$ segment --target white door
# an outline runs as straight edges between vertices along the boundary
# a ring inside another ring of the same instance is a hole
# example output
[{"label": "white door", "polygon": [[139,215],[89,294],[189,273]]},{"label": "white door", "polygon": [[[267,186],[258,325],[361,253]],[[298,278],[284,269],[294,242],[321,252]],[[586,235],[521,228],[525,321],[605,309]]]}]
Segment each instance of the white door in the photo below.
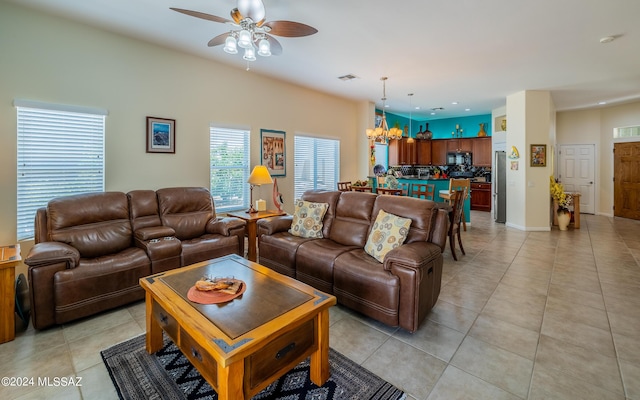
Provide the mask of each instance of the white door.
[{"label": "white door", "polygon": [[578,144],[576,145],[559,145],[558,168],[558,179],[563,185],[566,192],[578,192],[581,194],[580,199],[580,209],[581,213],[595,214],[595,144]]}]

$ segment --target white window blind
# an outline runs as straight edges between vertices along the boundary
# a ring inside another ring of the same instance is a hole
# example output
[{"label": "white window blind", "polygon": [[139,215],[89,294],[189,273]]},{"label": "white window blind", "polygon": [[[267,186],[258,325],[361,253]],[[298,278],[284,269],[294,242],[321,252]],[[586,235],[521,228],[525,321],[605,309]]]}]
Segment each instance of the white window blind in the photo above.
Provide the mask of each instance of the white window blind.
[{"label": "white window blind", "polygon": [[300,198],[303,193],[308,190],[315,189],[336,190],[339,176],[340,144],[339,140],[317,138],[297,135],[294,139],[294,159],[295,163],[294,174],[294,193],[295,199]]},{"label": "white window blind", "polygon": [[250,199],[248,180],[249,174],[250,130],[221,128],[210,126],[210,183],[211,191],[214,201],[216,212],[226,212],[248,208]]},{"label": "white window blind", "polygon": [[104,154],[105,114],[84,113],[67,111],[68,107],[62,106],[58,109],[50,104],[45,108],[24,107],[17,105],[17,231],[18,240],[31,239],[34,235],[34,219],[37,208],[46,206],[47,202],[56,197],[89,192],[104,192]]}]

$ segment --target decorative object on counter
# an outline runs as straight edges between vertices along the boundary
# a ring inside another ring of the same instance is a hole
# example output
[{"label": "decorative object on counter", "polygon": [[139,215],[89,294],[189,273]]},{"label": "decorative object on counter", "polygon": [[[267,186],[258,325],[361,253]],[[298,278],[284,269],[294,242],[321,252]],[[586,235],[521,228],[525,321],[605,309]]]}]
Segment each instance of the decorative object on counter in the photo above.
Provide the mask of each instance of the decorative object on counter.
[{"label": "decorative object on counter", "polygon": [[383,83],[383,97],[381,98],[383,102],[382,113],[380,121],[380,125],[376,125],[375,129],[366,129],[366,134],[368,139],[379,142],[386,143],[392,139],[400,139],[403,133],[401,129],[396,127],[389,129],[387,124],[385,111],[386,101],[386,83],[387,77],[382,77],[381,79]]},{"label": "decorative object on counter", "polygon": [[384,166],[380,164],[378,164],[374,166],[373,171],[374,175],[379,176],[381,176],[385,174],[386,172],[386,170]]},{"label": "decorative object on counter", "polygon": [[452,131],[452,138],[461,138],[463,134],[463,129],[459,127],[461,126],[458,124],[456,124],[455,131]]},{"label": "decorative object on counter", "polygon": [[514,146],[512,146],[508,157],[511,159],[518,159],[520,158],[518,149]]},{"label": "decorative object on counter", "polygon": [[283,212],[282,208],[281,208],[283,203],[284,203],[282,194],[279,191],[277,183],[277,177],[272,180],[274,181],[273,192],[273,200],[278,212],[281,213]]},{"label": "decorative object on counter", "polygon": [[386,178],[386,186],[391,189],[398,189],[398,182],[395,176],[393,175],[387,175]]},{"label": "decorative object on counter", "polygon": [[531,159],[530,165],[533,167],[546,167],[546,144],[532,144],[530,153]]},{"label": "decorative object on counter", "polygon": [[478,137],[486,137],[487,135],[486,131],[485,130],[485,123],[481,123],[479,124],[480,128],[479,132],[477,134]]},{"label": "decorative object on counter", "polygon": [[273,179],[272,179],[266,166],[262,165],[257,165],[259,166],[255,166],[247,182],[250,184],[250,209],[246,211],[249,213],[256,213],[257,211],[254,207],[252,193],[253,195],[253,188],[260,185],[273,183]]},{"label": "decorative object on counter", "polygon": [[568,208],[572,203],[573,197],[565,192],[562,184],[558,183],[553,176],[550,176],[550,194],[554,201],[554,204],[557,204],[557,212],[558,225],[560,230],[567,230],[571,218],[571,214]]},{"label": "decorative object on counter", "polygon": [[429,130],[428,125],[430,124],[426,123],[425,128],[425,130],[423,134],[423,138],[431,140],[433,136],[433,133],[430,131]]},{"label": "decorative object on counter", "polygon": [[501,130],[506,132],[507,126],[507,122],[506,118],[501,121]]}]

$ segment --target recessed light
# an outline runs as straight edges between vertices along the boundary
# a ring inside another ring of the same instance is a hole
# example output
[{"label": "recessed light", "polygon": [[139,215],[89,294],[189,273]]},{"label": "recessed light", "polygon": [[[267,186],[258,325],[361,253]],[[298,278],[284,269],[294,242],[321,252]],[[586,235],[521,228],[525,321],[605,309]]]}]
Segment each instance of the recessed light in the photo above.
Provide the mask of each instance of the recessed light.
[{"label": "recessed light", "polygon": [[454,105],[458,105],[459,103],[456,101],[454,101],[450,104]]},{"label": "recessed light", "polygon": [[605,101],[601,101],[597,103],[599,104],[597,105],[604,105],[608,103]]},{"label": "recessed light", "polygon": [[430,115],[436,115],[436,113],[435,112],[431,112]]},{"label": "recessed light", "polygon": [[416,110],[420,110],[422,108],[418,106],[415,107]]},{"label": "recessed light", "polygon": [[607,36],[600,39],[600,43],[603,44],[609,43],[615,40],[616,38],[616,36]]},{"label": "recessed light", "polygon": [[471,109],[470,108],[466,108],[465,111],[470,111]]}]

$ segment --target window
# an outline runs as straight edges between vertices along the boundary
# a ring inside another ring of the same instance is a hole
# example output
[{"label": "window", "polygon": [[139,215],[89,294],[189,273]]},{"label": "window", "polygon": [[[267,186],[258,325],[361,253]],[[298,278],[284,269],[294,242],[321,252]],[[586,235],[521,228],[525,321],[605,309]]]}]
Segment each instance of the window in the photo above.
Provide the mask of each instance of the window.
[{"label": "window", "polygon": [[337,190],[337,183],[339,175],[340,144],[339,140],[318,138],[303,136],[295,136],[294,141],[294,160],[295,164],[294,173],[294,198],[298,199],[306,190],[315,189]]},{"label": "window", "polygon": [[46,206],[47,202],[56,197],[82,193],[104,191],[104,143],[106,110],[100,110],[78,107],[55,105],[16,99],[17,118],[17,240],[34,238],[34,217],[38,208]]},{"label": "window", "polygon": [[640,126],[630,126],[628,127],[614,128],[614,138],[621,138],[636,137],[640,136]]},{"label": "window", "polygon": [[212,194],[217,212],[226,212],[248,208],[250,200],[249,188],[246,182],[249,176],[250,131],[245,129],[230,129],[210,126],[210,185]]}]

